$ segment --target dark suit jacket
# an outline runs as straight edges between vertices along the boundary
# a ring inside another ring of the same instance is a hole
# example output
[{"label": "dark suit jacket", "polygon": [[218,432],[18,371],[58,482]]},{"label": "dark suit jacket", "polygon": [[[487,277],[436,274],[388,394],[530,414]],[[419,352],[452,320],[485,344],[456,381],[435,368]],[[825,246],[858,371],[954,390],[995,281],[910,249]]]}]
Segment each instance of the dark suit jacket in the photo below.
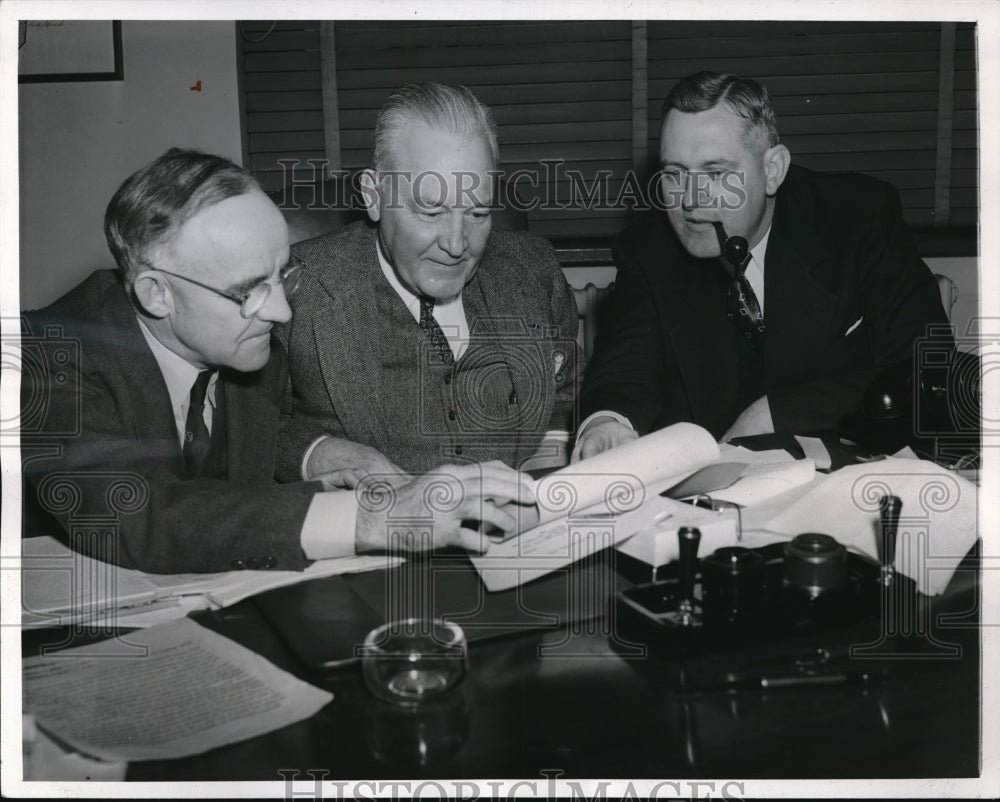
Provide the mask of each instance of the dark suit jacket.
[{"label": "dark suit jacket", "polygon": [[[316,437],[327,434],[372,446],[406,471],[424,472],[446,462],[468,462],[470,457],[441,459],[445,437],[428,433],[418,454],[401,447],[402,435],[420,427],[421,374],[416,356],[406,394],[411,414],[390,416],[383,402],[386,390],[382,364],[372,357],[387,322],[376,313],[376,287],[389,288],[376,257],[376,229],[358,221],[339,232],[299,243],[292,249],[308,266],[292,302],[293,319],[279,332],[289,354],[294,404],[292,418],[283,418],[278,459],[278,478],[288,481],[300,478],[303,454]],[[531,427],[518,432],[476,431],[478,459],[503,459],[516,463],[534,453],[546,429],[571,429],[575,421],[577,306],[549,242],[533,234],[493,229],[477,272],[462,294],[474,345],[481,325],[503,319],[523,333],[505,340],[503,361],[520,363],[519,350],[525,343],[546,369],[532,373],[532,386],[520,389],[521,404],[532,404]],[[425,336],[414,322],[404,322],[416,347]],[[498,444],[495,453],[490,449],[491,437]],[[471,344],[460,365],[474,348]],[[407,409],[401,401],[395,408]]]},{"label": "dark suit jacket", "polygon": [[162,573],[220,571],[243,567],[302,569],[307,563],[299,544],[302,523],[316,485],[278,486],[273,484],[278,415],[288,376],[281,346],[274,340],[269,365],[251,375],[222,370],[220,376],[225,404],[228,479],[188,478],[166,386],[120,282],[113,271],[98,271],[49,307],[25,314],[25,346],[30,357],[22,378],[22,407],[26,412],[22,433],[26,477],[42,509],[53,515],[65,534],[74,533],[74,542],[89,526],[111,532],[112,548],[86,537],[95,556],[145,571]]},{"label": "dark suit jacket", "polygon": [[[765,257],[764,319],[767,329],[761,351],[763,390],[767,394],[776,431],[798,433],[835,428],[840,417],[855,408],[873,379],[886,367],[911,360],[913,345],[931,323],[947,323],[935,280],[919,257],[902,217],[898,194],[890,185],[860,174],[821,174],[793,165],[779,191]],[[720,438],[742,411],[738,364],[740,336],[725,315],[726,276],[719,260],[692,258],[677,239],[664,213],[651,215],[623,232],[615,246],[616,288],[601,325],[582,393],[581,414],[610,409],[625,415],[641,434],[680,421],[696,422]]]}]

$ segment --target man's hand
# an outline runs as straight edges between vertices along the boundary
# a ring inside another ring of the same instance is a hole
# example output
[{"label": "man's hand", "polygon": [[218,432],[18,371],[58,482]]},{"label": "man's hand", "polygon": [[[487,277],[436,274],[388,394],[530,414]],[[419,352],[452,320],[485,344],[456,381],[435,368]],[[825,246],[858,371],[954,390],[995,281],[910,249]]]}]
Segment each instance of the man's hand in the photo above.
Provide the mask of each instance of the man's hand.
[{"label": "man's hand", "polygon": [[729,428],[720,442],[729,442],[732,438],[774,433],[774,427],[767,396],[766,395],[759,398],[747,407]]},{"label": "man's hand", "polygon": [[571,458],[571,463],[575,463],[624,444],[638,438],[638,433],[632,428],[621,423],[615,418],[608,416],[599,416],[590,421],[578,437]]},{"label": "man's hand", "polygon": [[326,489],[355,487],[359,481],[368,475],[373,474],[395,486],[399,486],[409,481],[412,477],[393,463],[380,452],[369,446],[340,438],[327,437],[317,444],[310,455],[305,474],[308,479],[322,481]]},{"label": "man's hand", "polygon": [[534,503],[531,478],[496,461],[463,466],[444,466],[395,487],[380,483],[378,476],[366,479],[360,491],[356,529],[356,552],[395,551],[416,552],[457,545],[476,553],[487,551],[489,540],[476,530],[461,525],[474,520],[507,531],[519,526],[515,514],[517,503],[504,508],[509,502]]},{"label": "man's hand", "polygon": [[351,469],[346,469],[312,476],[310,481],[319,481],[323,486],[324,491],[345,489],[352,490],[356,488],[364,478],[355,471]]},{"label": "man's hand", "polygon": [[562,432],[560,437],[545,437],[540,444],[534,455],[520,464],[520,469],[524,472],[530,472],[540,470],[552,470],[563,467],[568,464],[568,433]]}]

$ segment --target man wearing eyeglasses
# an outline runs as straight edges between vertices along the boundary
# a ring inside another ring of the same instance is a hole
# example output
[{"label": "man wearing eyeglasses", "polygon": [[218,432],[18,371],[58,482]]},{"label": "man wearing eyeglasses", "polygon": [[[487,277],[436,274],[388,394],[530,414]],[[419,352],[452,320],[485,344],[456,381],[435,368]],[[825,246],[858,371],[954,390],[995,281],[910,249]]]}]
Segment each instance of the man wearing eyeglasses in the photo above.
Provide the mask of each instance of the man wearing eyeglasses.
[{"label": "man wearing eyeglasses", "polygon": [[[380,505],[358,503],[354,492],[324,488],[357,485],[357,477],[342,472],[291,485],[273,485],[279,411],[286,395],[287,373],[283,352],[271,329],[292,317],[286,297],[295,291],[304,266],[289,253],[287,227],[279,211],[243,169],[223,158],[174,148],[127,179],[108,204],[104,230],[119,271],[99,270],[48,308],[25,315],[23,346],[44,358],[45,371],[25,370],[22,379],[22,423],[40,409],[41,424],[21,429],[26,453],[26,534],[69,534],[74,546],[111,562],[155,573],[249,569],[301,569],[311,560],[370,551],[460,545],[479,552],[486,544],[461,522],[472,519],[511,529],[517,522],[500,507],[515,497],[531,498],[522,476],[504,466],[491,464],[442,470],[397,488],[394,515],[434,516],[429,540],[390,543]],[[447,483],[461,503],[447,511],[425,509],[428,484]],[[99,521],[82,533],[76,521]]]}]

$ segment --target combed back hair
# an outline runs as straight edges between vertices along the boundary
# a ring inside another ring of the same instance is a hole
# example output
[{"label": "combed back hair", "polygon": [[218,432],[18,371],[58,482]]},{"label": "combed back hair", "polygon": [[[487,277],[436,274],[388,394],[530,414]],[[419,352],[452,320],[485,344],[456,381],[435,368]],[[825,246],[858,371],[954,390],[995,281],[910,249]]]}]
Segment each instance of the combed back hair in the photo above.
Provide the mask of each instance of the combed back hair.
[{"label": "combed back hair", "polygon": [[749,146],[758,147],[762,151],[779,143],[779,139],[772,99],[768,90],[758,82],[732,74],[703,71],[688,76],[680,80],[671,90],[662,106],[662,115],[664,119],[670,110],[693,113],[709,110],[722,103],[733,113],[746,120],[746,134]]},{"label": "combed back hair", "polygon": [[183,223],[202,209],[222,201],[260,188],[256,180],[243,168],[225,158],[190,149],[173,148],[126,179],[109,202],[105,215],[104,228],[109,248],[126,282],[130,284],[148,263],[151,250],[168,243]]},{"label": "combed back hair", "polygon": [[392,93],[379,111],[375,127],[372,166],[377,171],[392,170],[398,137],[405,136],[406,127],[415,122],[422,122],[432,128],[452,133],[472,140],[482,136],[488,144],[495,167],[499,158],[497,127],[491,110],[479,101],[466,86],[450,86],[432,82],[405,85]]}]

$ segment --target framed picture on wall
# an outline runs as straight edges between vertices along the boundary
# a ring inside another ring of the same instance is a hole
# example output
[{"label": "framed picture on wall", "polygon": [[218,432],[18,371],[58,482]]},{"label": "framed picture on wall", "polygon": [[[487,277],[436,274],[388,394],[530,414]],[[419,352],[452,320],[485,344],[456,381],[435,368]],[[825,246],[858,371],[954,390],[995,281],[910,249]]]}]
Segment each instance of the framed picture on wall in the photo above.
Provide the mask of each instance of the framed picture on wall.
[{"label": "framed picture on wall", "polygon": [[63,20],[30,20],[19,22],[18,74],[20,83],[80,81],[106,81],[123,80],[121,21]]}]

